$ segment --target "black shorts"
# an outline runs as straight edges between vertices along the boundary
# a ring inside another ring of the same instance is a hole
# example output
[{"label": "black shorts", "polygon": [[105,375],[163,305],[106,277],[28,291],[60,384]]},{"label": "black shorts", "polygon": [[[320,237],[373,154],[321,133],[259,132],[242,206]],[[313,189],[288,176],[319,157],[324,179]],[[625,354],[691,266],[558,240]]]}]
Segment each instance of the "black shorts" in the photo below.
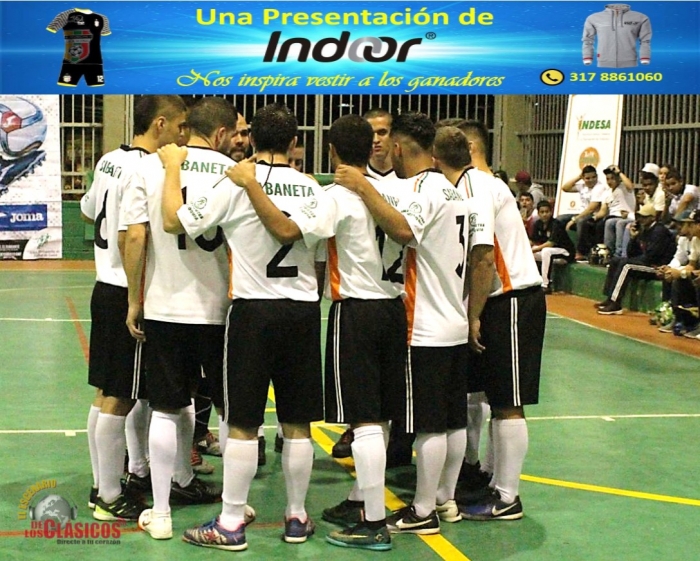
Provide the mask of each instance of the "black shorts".
[{"label": "black shorts", "polygon": [[224,342],[225,327],[221,325],[183,324],[145,319],[144,331],[147,338],[145,349],[148,393],[151,407],[155,409],[180,409],[190,405],[193,393],[198,387],[200,378],[204,375],[211,379],[213,404],[221,403]]},{"label": "black shorts", "polygon": [[538,403],[541,363],[546,317],[546,305],[544,292],[540,286],[511,292],[504,295],[488,299],[481,316],[481,337],[485,350],[474,365],[481,371],[485,384],[484,388],[490,404],[493,408],[503,408],[516,407]]},{"label": "black shorts", "polygon": [[104,86],[104,81],[103,64],[79,64],[63,63],[57,83],[64,86],[77,86],[81,77],[85,76],[85,81],[88,86]]},{"label": "black shorts", "polygon": [[224,374],[224,420],[230,425],[245,428],[257,427],[263,424],[270,380],[275,390],[277,417],[281,423],[304,424],[323,419],[323,401],[320,338],[320,303],[288,300],[256,300],[234,299],[229,311],[227,327]]},{"label": "black shorts", "polygon": [[394,401],[390,397],[403,382],[407,353],[407,332],[405,307],[401,298],[389,300],[367,300],[349,299],[333,303],[330,309],[327,333],[325,369],[325,403],[326,421],[333,423],[371,423],[391,420],[399,412],[389,409]]},{"label": "black shorts", "polygon": [[90,338],[88,384],[102,390],[105,396],[130,399],[145,398],[146,394],[143,371],[142,347],[130,334],[125,322],[128,310],[128,288],[97,282],[93,290],[90,304],[92,320]]},{"label": "black shorts", "polygon": [[394,405],[402,408],[403,416],[398,418],[399,422],[405,419],[405,429],[407,433],[440,433],[455,429],[467,427],[467,344],[445,347],[409,347],[404,379],[405,383],[393,394],[398,403]]}]

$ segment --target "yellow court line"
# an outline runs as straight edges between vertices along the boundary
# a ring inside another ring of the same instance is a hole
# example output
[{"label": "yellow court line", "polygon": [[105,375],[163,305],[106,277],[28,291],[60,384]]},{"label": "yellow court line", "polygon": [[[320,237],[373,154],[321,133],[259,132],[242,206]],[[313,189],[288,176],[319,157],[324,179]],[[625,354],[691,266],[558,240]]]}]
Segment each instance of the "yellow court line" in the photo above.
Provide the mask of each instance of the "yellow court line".
[{"label": "yellow court line", "polygon": [[[440,534],[424,536],[418,535],[419,538],[443,559],[454,561],[470,561],[468,557]],[[330,456],[334,443],[328,435],[317,426],[311,426],[312,437],[317,444]],[[407,505],[386,487],[385,489],[385,498],[386,506],[392,510],[397,510]],[[334,460],[347,468],[353,462],[348,458],[343,460]],[[335,426],[325,426],[333,432],[338,432]]]},{"label": "yellow court line", "polygon": [[567,488],[608,494],[633,498],[694,506],[700,506],[700,500],[677,497],[619,489],[554,479],[531,476],[522,474],[521,479],[525,481]]}]

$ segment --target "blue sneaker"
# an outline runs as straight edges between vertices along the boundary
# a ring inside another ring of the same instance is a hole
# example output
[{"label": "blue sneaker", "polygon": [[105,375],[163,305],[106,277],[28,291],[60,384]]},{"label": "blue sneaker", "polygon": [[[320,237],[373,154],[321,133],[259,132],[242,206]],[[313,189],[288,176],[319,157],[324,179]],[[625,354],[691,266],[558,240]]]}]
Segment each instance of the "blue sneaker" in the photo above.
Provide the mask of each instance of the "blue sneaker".
[{"label": "blue sneaker", "polygon": [[475,504],[460,506],[460,513],[463,519],[468,520],[484,521],[499,520],[516,520],[523,518],[523,511],[522,504],[518,496],[513,503],[509,504],[501,501],[500,493],[495,489],[492,494],[484,500]]},{"label": "blue sneaker", "polygon": [[183,535],[182,539],[186,542],[194,545],[231,551],[239,551],[247,549],[248,546],[245,535],[246,523],[242,522],[236,530],[228,530],[222,527],[219,523],[218,517],[207,523],[197,527],[186,530]]},{"label": "blue sneaker", "polygon": [[289,519],[285,519],[285,530],[282,537],[285,542],[290,543],[302,543],[306,541],[308,537],[314,534],[315,530],[315,525],[308,515],[306,522],[302,522],[296,517]]}]

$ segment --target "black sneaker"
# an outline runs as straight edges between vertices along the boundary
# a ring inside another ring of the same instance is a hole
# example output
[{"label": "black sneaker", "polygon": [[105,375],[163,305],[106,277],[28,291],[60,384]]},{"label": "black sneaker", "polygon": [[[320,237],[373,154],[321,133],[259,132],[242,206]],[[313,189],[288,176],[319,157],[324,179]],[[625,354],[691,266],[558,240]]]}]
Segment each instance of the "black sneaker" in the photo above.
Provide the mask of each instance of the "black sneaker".
[{"label": "black sneaker", "polygon": [[412,504],[395,512],[387,518],[387,527],[390,533],[411,533],[423,535],[437,534],[440,533],[440,522],[436,511],[434,510],[426,517],[422,518],[417,515]]},{"label": "black sneaker", "polygon": [[258,459],[257,463],[258,467],[266,465],[266,441],[264,436],[258,436]]},{"label": "black sneaker", "polygon": [[327,542],[337,546],[343,547],[364,549],[378,551],[390,550],[392,547],[390,535],[385,525],[374,531],[363,524],[359,524],[351,528],[340,531],[332,531],[326,538]]},{"label": "black sneaker", "polygon": [[354,433],[352,429],[347,429],[341,436],[339,440],[335,444],[332,449],[332,457],[340,459],[352,457],[352,450],[351,446],[354,439]]},{"label": "black sneaker", "polygon": [[458,482],[458,486],[461,490],[468,491],[474,491],[488,486],[491,479],[491,475],[481,470],[480,462],[477,461],[476,464],[470,464],[466,462],[463,462],[459,475]]},{"label": "black sneaker", "polygon": [[356,525],[363,521],[364,517],[364,502],[360,501],[353,501],[346,499],[337,505],[323,510],[322,514],[322,518],[327,521],[336,524],[348,527]]},{"label": "black sneaker", "polygon": [[152,486],[150,472],[147,476],[141,477],[133,473],[128,473],[123,483],[123,491],[128,494],[137,494],[150,493],[152,490]]},{"label": "black sneaker", "polygon": [[523,507],[519,496],[515,498],[514,502],[509,504],[502,501],[500,494],[496,489],[488,498],[477,504],[461,506],[460,513],[463,519],[468,520],[484,521],[507,520],[520,520],[523,516]]},{"label": "black sneaker", "polygon": [[141,513],[145,508],[143,504],[130,497],[121,494],[113,503],[107,503],[100,498],[98,498],[93,514],[93,518],[101,521],[138,520]]},{"label": "black sneaker", "polygon": [[274,451],[277,453],[282,453],[284,444],[284,439],[282,436],[277,435],[275,436],[275,440]]},{"label": "black sneaker", "polygon": [[96,506],[96,504],[99,498],[98,495],[99,489],[96,487],[92,487],[90,493],[89,497],[88,506],[90,509],[94,510]]},{"label": "black sneaker", "polygon": [[171,488],[171,499],[174,503],[190,505],[193,504],[209,504],[221,501],[222,488],[214,484],[206,482],[195,476],[187,487],[181,487],[178,483],[173,482]]}]

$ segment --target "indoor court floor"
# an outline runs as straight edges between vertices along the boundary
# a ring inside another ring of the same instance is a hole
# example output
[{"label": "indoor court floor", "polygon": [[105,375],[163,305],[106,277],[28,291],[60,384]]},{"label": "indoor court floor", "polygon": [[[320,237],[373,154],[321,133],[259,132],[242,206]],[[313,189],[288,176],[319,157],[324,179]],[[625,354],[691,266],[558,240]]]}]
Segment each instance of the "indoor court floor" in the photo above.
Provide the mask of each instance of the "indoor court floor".
[{"label": "indoor court floor", "polygon": [[[387,560],[558,561],[691,561],[700,559],[700,368],[699,352],[678,352],[663,343],[671,339],[645,337],[655,331],[639,313],[614,318],[628,330],[590,325],[566,307],[590,306],[590,301],[562,295],[550,296],[539,405],[528,408],[530,443],[520,489],[525,515],[521,521],[443,523],[440,536],[395,535],[393,551],[380,553],[338,548],[325,543],[324,536],[335,527],[321,520],[321,510],[345,498],[352,481],[352,460],[337,462],[329,453],[342,428],[319,423],[312,428],[317,453],[306,508],[317,523],[317,534],[304,544],[291,546],[280,541],[285,495],[279,455],[273,451],[275,418],[272,392],[266,413],[268,464],[259,469],[248,502],[257,509],[258,519],[247,531],[248,551],[234,553],[191,547],[178,539],[184,529],[218,515],[221,505],[173,508],[174,540],[155,541],[128,523],[115,543],[59,544],[56,539],[26,537],[31,521],[19,519],[22,496],[37,481],[55,480],[55,493],[78,505],[77,522],[93,521],[86,505],[91,482],[85,425],[93,390],[87,386],[87,340],[90,330],[89,302],[95,275],[90,262],[36,263],[0,263],[0,444],[3,474],[0,480],[0,560],[198,560],[237,556],[250,560],[331,559],[337,561],[380,557]],[[388,507],[397,509],[410,499],[416,475],[412,467],[388,471],[386,494]],[[221,481],[221,458],[206,458],[217,467],[210,480]],[[636,321],[638,335],[628,335]]]}]

